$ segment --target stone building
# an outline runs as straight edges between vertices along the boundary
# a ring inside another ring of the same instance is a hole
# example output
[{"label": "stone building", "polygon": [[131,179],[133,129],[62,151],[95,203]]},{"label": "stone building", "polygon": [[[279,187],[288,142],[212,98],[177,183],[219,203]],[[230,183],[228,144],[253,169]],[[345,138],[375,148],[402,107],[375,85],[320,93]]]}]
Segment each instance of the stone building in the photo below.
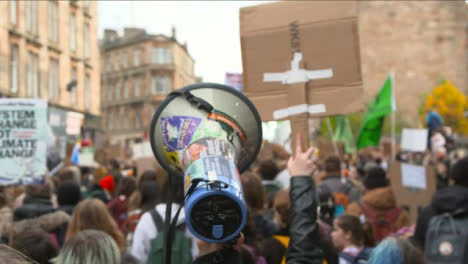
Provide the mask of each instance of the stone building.
[{"label": "stone building", "polygon": [[173,90],[199,81],[194,74],[194,61],[188,52],[186,44],[180,44],[176,39],[174,27],[171,36],[148,34],[144,29],[136,28],[125,28],[123,36],[119,36],[116,31],[108,29],[104,31],[104,38],[101,42],[101,87],[101,104],[103,116],[103,123],[112,143],[121,143],[126,145],[147,138],[152,117],[159,103]]},{"label": "stone building", "polygon": [[54,0],[46,1],[0,1],[0,97],[40,98],[49,102],[49,123],[56,135],[62,141],[62,152],[66,142],[73,142],[82,131],[81,126],[87,131],[86,135],[94,136],[99,129],[100,99],[99,50],[97,37],[98,3],[94,1],[58,1]]},{"label": "stone building", "polygon": [[418,126],[418,109],[422,104],[426,95],[443,79],[451,80],[462,92],[467,92],[467,66],[468,54],[467,31],[468,20],[467,15],[467,7],[464,1],[359,1],[359,27],[364,88],[366,100],[370,101],[376,94],[391,71],[395,71],[395,89],[398,112],[398,117],[404,119],[413,126]]}]

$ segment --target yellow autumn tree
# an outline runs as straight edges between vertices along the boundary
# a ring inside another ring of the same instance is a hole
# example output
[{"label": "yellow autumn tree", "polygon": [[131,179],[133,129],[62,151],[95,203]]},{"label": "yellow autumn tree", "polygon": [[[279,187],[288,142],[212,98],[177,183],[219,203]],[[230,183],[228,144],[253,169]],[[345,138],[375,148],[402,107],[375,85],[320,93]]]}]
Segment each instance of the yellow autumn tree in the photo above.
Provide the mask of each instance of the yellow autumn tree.
[{"label": "yellow autumn tree", "polygon": [[468,102],[467,97],[454,86],[449,80],[444,81],[438,86],[433,89],[432,93],[427,96],[424,104],[423,115],[420,117],[424,120],[425,116],[429,111],[434,110],[442,116],[444,121],[444,126],[450,126],[456,133],[468,135],[468,120],[464,115],[465,111],[468,111]]}]

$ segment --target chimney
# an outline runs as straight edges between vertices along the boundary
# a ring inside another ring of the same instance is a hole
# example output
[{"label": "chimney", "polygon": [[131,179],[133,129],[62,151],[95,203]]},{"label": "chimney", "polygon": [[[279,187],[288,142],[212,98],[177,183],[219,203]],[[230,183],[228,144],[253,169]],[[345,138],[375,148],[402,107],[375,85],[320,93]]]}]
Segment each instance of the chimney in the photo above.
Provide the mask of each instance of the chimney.
[{"label": "chimney", "polygon": [[117,31],[110,29],[105,29],[104,32],[104,42],[109,42],[113,41],[118,38],[118,36]]},{"label": "chimney", "polygon": [[134,37],[141,34],[146,34],[146,31],[144,29],[131,27],[129,28],[124,28],[124,38]]},{"label": "chimney", "polygon": [[172,39],[176,40],[176,29],[174,25],[172,27],[172,37],[171,35]]},{"label": "chimney", "polygon": [[185,50],[188,51],[188,47],[187,42],[186,40],[183,45],[182,45]]}]

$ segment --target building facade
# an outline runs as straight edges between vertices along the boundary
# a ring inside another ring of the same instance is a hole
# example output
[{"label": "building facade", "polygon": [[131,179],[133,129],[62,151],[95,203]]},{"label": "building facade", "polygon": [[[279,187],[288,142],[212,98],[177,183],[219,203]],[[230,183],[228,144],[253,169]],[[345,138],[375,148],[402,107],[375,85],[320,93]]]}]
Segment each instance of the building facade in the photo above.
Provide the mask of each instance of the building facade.
[{"label": "building facade", "polygon": [[40,98],[47,101],[49,105],[49,122],[53,130],[67,141],[73,141],[81,132],[79,128],[83,127],[93,134],[99,130],[100,98],[99,50],[97,37],[98,3],[94,1],[18,1],[0,1],[0,97]]},{"label": "building facade", "polygon": [[363,78],[365,97],[368,102],[373,99],[383,84],[388,75],[393,71],[395,75],[395,93],[398,112],[397,117],[405,120],[410,126],[419,126],[418,111],[428,93],[444,79],[448,79],[453,83],[463,92],[467,93],[468,77],[468,8],[464,1],[359,1],[359,27]]},{"label": "building facade", "polygon": [[134,28],[125,28],[123,36],[119,36],[115,30],[105,30],[104,38],[101,42],[101,103],[104,126],[112,143],[120,143],[126,145],[137,142],[148,137],[148,132],[152,117],[160,102],[173,90],[200,81],[194,75],[194,61],[188,52],[186,44],[180,44],[176,39],[174,28],[171,37],[163,35],[150,35],[144,29]]}]

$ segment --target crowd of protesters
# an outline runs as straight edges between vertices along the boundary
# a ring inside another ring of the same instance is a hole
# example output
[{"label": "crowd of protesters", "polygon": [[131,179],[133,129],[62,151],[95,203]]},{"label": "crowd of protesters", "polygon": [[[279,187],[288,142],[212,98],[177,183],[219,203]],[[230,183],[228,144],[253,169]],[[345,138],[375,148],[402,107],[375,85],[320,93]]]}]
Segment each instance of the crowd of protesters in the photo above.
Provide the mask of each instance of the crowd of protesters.
[{"label": "crowd of protesters", "polygon": [[[197,240],[186,228],[184,210],[178,216],[178,236],[187,246],[177,253],[177,263],[253,263],[262,264],[307,263],[349,264],[354,263],[431,263],[438,255],[457,250],[456,245],[449,244],[444,248],[434,248],[431,223],[444,214],[465,219],[468,207],[468,158],[457,152],[436,150],[418,154],[402,152],[395,156],[397,160],[434,168],[438,188],[431,203],[421,209],[417,221],[412,221],[408,211],[397,204],[396,195],[392,189],[388,169],[393,160],[377,149],[339,157],[333,155],[310,161],[311,150],[303,151],[298,146],[293,158],[280,146],[265,142],[261,152],[253,166],[240,177],[248,210],[248,220],[241,236],[228,245],[212,244]],[[110,263],[160,263],[161,235],[164,231],[163,223],[166,217],[166,203],[169,194],[168,175],[164,170],[150,170],[139,173],[122,173],[123,167],[119,161],[113,160],[107,165],[91,169],[68,166],[38,185],[3,187],[0,193],[0,259],[7,257],[14,263]],[[183,205],[183,180],[178,178],[172,192],[172,209]],[[468,257],[460,253],[453,263],[468,263]],[[459,244],[468,240],[463,233],[458,233]],[[173,209],[171,218],[177,211]],[[439,221],[439,226],[446,225]]]}]

